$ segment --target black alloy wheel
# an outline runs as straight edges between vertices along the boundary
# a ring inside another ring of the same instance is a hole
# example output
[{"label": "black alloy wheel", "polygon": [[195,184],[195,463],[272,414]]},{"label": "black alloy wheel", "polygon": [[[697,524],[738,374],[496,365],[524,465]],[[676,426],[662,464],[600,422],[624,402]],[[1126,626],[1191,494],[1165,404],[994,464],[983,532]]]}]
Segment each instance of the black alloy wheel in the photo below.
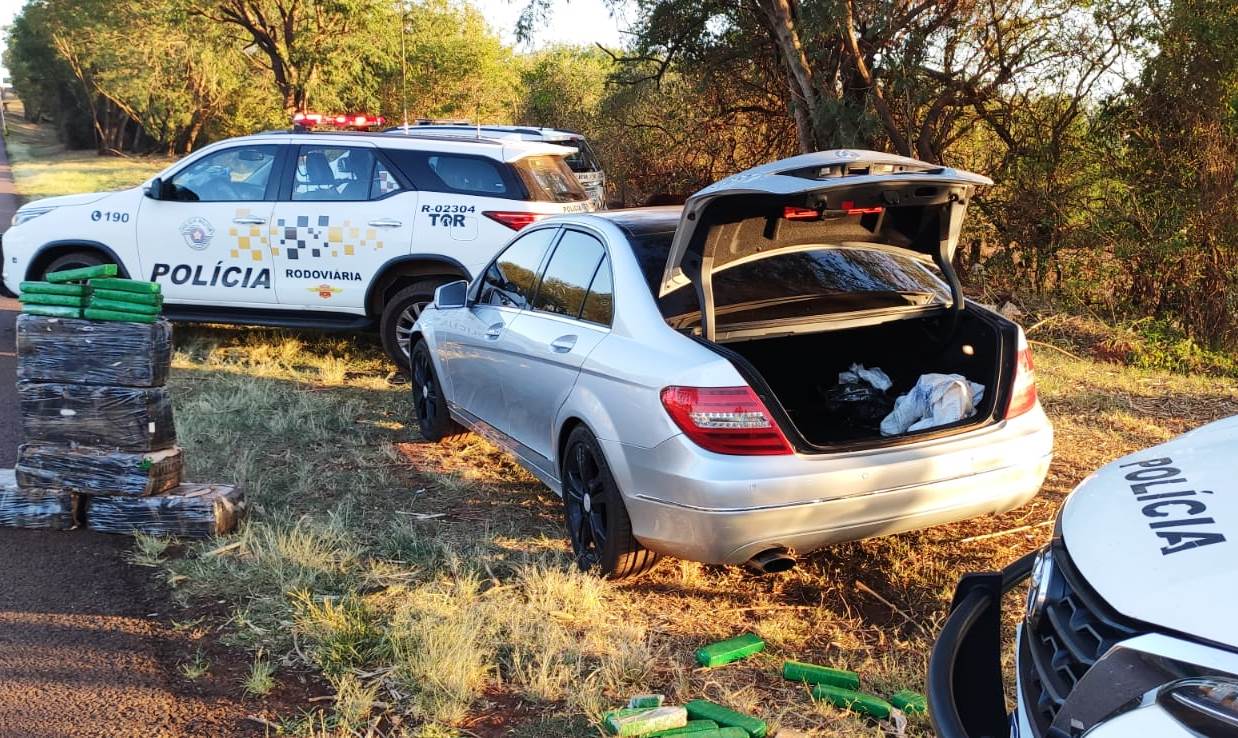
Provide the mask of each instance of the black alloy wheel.
[{"label": "black alloy wheel", "polygon": [[596,571],[607,578],[618,579],[641,574],[657,563],[659,556],[641,545],[633,536],[630,520],[620,492],[600,447],[592,433],[585,426],[578,426],[571,433],[565,446],[562,479],[565,523],[576,563],[582,571]]}]

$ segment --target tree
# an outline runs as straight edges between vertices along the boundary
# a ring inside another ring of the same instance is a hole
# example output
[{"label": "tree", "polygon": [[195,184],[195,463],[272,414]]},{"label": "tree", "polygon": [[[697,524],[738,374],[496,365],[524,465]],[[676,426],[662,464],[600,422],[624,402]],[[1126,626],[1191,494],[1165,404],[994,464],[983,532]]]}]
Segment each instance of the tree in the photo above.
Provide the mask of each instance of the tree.
[{"label": "tree", "polygon": [[216,23],[235,29],[239,43],[247,50],[247,57],[254,67],[267,73],[281,96],[283,109],[288,114],[307,109],[311,103],[325,107],[365,107],[376,87],[375,78],[366,72],[375,61],[376,49],[366,39],[381,36],[384,28],[398,27],[398,17],[392,4],[378,0],[189,0],[193,12]]}]

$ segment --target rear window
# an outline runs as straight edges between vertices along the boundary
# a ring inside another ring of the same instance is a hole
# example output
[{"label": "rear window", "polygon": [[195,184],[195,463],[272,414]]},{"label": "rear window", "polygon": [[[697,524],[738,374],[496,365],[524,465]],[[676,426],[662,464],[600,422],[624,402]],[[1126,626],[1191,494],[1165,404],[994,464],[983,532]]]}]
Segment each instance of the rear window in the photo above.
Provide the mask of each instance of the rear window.
[{"label": "rear window", "polygon": [[[949,289],[928,266],[912,258],[874,249],[854,248],[818,248],[811,250],[781,254],[713,272],[713,284],[716,309],[722,322],[792,318],[869,309],[949,303]],[[674,233],[668,232],[629,239],[651,292],[656,298]],[[659,308],[668,319],[684,317],[692,324],[699,309],[694,286],[686,285],[659,299]]]},{"label": "rear window", "polygon": [[561,203],[585,201],[589,197],[577,180],[563,158],[558,156],[530,156],[518,160],[511,165],[520,177],[528,191],[532,200]]},{"label": "rear window", "polygon": [[574,153],[564,158],[571,171],[578,173],[587,173],[600,171],[601,167],[586,139],[582,138],[574,138],[561,141],[551,141],[554,143],[577,148]]}]

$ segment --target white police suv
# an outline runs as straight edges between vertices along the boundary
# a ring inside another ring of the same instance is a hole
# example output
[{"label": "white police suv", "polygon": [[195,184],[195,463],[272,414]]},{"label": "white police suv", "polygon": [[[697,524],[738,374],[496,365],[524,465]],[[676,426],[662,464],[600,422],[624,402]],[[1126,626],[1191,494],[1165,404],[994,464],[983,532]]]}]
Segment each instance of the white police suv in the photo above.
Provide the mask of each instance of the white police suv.
[{"label": "white police suv", "polygon": [[452,136],[400,136],[353,132],[310,132],[300,129],[231,139],[207,146],[133,189],[41,199],[19,209],[0,244],[4,286],[16,293],[22,280],[37,280],[50,271],[110,262],[118,265],[122,275],[161,283],[167,316],[172,320],[360,330],[378,324],[385,349],[401,367],[407,364],[409,331],[438,285],[472,277],[517,230],[546,216],[595,208],[565,161],[575,150],[545,143]]},{"label": "white police suv", "polygon": [[[940,738],[1007,736],[1014,738],[1177,738],[1238,736],[1238,513],[1238,420],[1236,416],[1203,427],[1171,441],[1112,462],[1083,481],[1062,506],[1052,544],[1017,561],[1001,572],[967,575],[958,586],[952,609],[933,650],[928,681],[931,718]],[[1002,683],[1001,594],[1028,578],[1031,584],[1016,642],[1016,710],[1007,716]]]}]

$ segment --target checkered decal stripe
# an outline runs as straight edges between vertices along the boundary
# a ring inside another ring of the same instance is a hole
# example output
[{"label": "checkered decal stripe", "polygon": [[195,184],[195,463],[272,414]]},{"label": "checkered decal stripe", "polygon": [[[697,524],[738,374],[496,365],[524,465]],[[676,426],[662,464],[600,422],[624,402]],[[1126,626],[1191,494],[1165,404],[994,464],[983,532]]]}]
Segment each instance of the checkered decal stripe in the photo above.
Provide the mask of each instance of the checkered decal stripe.
[{"label": "checkered decal stripe", "polygon": [[280,218],[271,226],[270,233],[276,244],[272,252],[278,255],[281,248],[291,262],[325,257],[354,256],[358,249],[371,248],[377,251],[384,248],[375,228],[354,226],[348,218],[333,226],[330,216],[318,215],[311,226],[311,215],[294,218]]}]

